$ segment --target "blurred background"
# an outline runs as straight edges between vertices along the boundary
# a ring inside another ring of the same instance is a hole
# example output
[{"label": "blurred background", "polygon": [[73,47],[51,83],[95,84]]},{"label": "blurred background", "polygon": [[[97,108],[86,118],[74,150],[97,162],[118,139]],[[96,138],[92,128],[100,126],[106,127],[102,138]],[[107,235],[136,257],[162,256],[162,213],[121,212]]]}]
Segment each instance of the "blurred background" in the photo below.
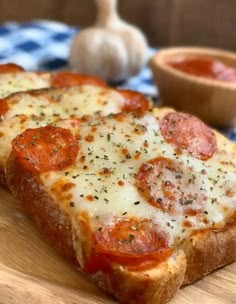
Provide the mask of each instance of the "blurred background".
[{"label": "blurred background", "polygon": [[[121,16],[126,20],[138,26],[143,30],[152,46],[183,45],[197,45],[217,47],[234,50],[236,50],[236,33],[235,29],[236,19],[236,0],[119,0],[119,11]],[[86,26],[91,25],[95,17],[95,6],[93,0],[42,0],[38,1],[26,0],[0,0],[0,24],[9,21],[17,21],[22,22],[29,21],[33,19],[49,19],[64,22],[69,25]]]}]

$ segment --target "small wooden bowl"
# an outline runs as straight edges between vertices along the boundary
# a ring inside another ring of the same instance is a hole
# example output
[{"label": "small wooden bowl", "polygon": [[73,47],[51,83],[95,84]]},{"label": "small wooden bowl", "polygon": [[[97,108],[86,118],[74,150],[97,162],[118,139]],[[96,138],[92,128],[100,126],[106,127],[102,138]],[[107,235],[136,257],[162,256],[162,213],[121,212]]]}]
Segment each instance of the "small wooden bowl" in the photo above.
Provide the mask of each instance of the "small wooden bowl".
[{"label": "small wooden bowl", "polygon": [[158,52],[151,60],[150,64],[153,72],[154,80],[159,90],[162,105],[173,107],[178,110],[194,114],[213,126],[222,127],[229,127],[236,126],[236,83],[221,81],[192,75],[178,70],[170,66],[168,62],[175,60],[180,57],[209,57],[219,60],[225,64],[234,68],[236,68],[236,53],[213,49],[205,48],[181,47],[169,48]]}]

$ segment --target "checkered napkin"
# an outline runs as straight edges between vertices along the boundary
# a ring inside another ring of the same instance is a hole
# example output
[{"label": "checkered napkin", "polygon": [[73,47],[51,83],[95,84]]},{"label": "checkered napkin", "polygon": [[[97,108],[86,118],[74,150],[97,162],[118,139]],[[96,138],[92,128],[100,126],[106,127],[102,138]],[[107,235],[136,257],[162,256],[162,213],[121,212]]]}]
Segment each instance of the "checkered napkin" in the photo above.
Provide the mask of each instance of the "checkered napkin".
[{"label": "checkered napkin", "polygon": [[[53,71],[67,68],[69,51],[72,38],[79,29],[75,27],[68,26],[62,23],[42,20],[37,20],[35,21],[21,24],[13,22],[4,23],[0,27],[0,64],[11,62],[16,63],[22,66],[27,70]],[[146,65],[139,74],[120,85],[121,87],[142,92],[147,95],[154,97],[158,100],[158,92],[152,81],[152,74],[149,68]],[[227,136],[236,141],[236,130],[232,129],[222,130]],[[156,51],[156,49],[149,49],[149,59]]]},{"label": "checkered napkin", "polygon": [[47,21],[37,21],[33,22],[20,24],[12,22],[6,23],[0,26],[0,63],[13,62],[22,66],[27,70],[53,70],[63,68],[66,66],[70,43],[73,36],[76,32],[76,28],[70,27],[60,23]]}]

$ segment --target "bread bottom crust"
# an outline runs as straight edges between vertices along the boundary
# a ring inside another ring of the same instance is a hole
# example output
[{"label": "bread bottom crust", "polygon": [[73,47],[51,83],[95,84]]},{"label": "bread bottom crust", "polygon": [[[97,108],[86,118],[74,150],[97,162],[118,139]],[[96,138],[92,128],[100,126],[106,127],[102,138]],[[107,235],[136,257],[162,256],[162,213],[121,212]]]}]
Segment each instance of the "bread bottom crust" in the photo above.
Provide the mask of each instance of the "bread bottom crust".
[{"label": "bread bottom crust", "polygon": [[[121,303],[138,304],[162,304],[170,300],[182,285],[188,284],[217,268],[230,263],[236,259],[236,223],[233,221],[220,231],[216,231],[206,230],[197,232],[184,242],[176,249],[174,254],[166,261],[149,270],[136,272],[130,271],[119,265],[112,265],[111,270],[106,273],[98,272],[93,275],[88,275],[96,284],[117,298]],[[69,216],[62,210],[56,201],[47,194],[40,180],[20,165],[12,152],[7,163],[7,180],[9,188],[12,190],[13,195],[21,201],[26,211],[31,217],[41,231],[53,245],[68,259],[79,266],[77,261],[72,239],[72,227]]]}]

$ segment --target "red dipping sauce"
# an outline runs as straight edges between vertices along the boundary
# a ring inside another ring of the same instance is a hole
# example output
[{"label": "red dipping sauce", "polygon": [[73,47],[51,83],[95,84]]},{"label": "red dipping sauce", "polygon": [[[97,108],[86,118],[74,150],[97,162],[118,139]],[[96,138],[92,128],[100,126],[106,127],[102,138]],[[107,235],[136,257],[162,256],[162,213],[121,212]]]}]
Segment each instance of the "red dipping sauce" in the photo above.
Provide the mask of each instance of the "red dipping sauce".
[{"label": "red dipping sauce", "polygon": [[236,82],[236,69],[232,67],[226,65],[222,62],[216,59],[215,59],[208,57],[203,57],[189,58],[185,57],[185,58],[168,62],[169,65],[174,68],[180,71],[193,75],[227,82]]}]

